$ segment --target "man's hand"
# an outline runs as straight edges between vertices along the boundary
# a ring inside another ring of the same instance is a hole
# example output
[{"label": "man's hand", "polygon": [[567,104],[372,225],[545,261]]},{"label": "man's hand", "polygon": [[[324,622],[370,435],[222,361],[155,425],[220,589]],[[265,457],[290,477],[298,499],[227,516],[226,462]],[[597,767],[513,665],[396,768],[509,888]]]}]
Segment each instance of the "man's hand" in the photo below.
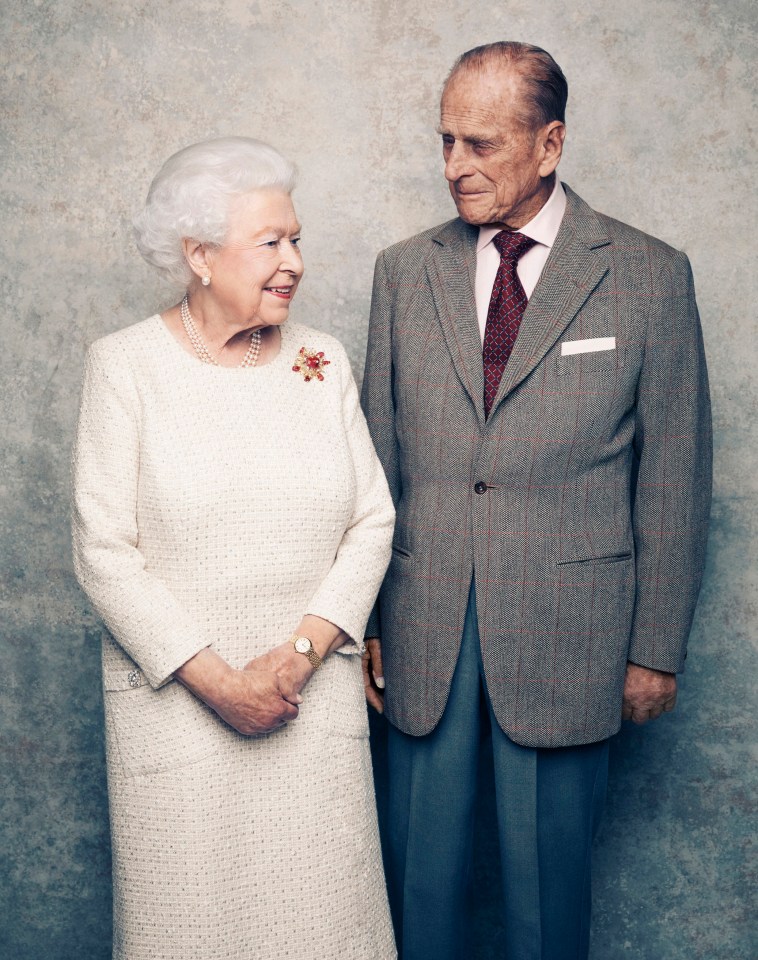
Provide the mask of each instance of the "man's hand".
[{"label": "man's hand", "polygon": [[631,663],[627,663],[623,697],[622,719],[626,720],[630,719],[639,725],[658,717],[664,712],[670,712],[674,707],[676,702],[677,682],[675,674],[663,672]]},{"label": "man's hand", "polygon": [[384,710],[383,697],[383,692],[385,685],[382,662],[381,643],[378,638],[366,638],[365,643],[366,649],[362,658],[362,663],[365,694],[367,702],[381,714]]}]

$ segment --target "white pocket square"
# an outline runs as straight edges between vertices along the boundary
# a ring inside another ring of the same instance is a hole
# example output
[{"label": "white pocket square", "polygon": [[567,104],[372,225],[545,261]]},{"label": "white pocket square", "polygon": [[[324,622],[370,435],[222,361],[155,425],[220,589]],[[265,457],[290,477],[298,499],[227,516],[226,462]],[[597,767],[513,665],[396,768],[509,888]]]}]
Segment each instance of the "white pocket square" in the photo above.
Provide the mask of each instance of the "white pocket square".
[{"label": "white pocket square", "polygon": [[614,350],[616,349],[615,337],[603,337],[572,341],[565,341],[561,343],[561,356],[584,353]]}]

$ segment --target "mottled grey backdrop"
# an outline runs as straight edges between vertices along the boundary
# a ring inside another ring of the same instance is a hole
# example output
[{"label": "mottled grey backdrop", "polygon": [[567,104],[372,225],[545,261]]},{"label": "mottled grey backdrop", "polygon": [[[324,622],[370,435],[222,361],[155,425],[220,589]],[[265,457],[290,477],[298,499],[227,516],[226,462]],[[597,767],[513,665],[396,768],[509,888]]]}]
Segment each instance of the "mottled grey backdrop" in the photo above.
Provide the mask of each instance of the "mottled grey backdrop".
[{"label": "mottled grey backdrop", "polygon": [[[455,55],[472,45],[503,38],[530,40],[551,50],[567,74],[571,90],[564,177],[590,204],[685,249],[693,263],[712,377],[716,443],[715,497],[707,573],[678,710],[649,728],[625,730],[615,742],[608,813],[598,845],[593,960],[746,960],[753,957],[748,899],[755,868],[750,782],[754,777],[756,570],[756,362],[753,156],[755,13],[750,0],[562,0],[481,2],[442,0],[200,0],[112,0],[4,0],[0,39],[3,230],[0,234],[2,421],[0,560],[2,566],[0,955],[11,960],[107,958],[110,950],[110,871],[99,678],[99,625],[72,577],[67,516],[69,448],[76,416],[82,358],[88,342],[174,301],[135,253],[128,226],[157,167],[176,148],[209,136],[234,133],[265,137],[297,161],[302,174],[295,200],[304,225],[305,278],[294,314],[343,338],[360,376],[373,260],[379,248],[453,215],[434,131],[439,83]],[[492,912],[495,845],[487,841],[487,804],[478,847],[476,904],[479,932],[471,957],[497,957],[497,925]]]}]

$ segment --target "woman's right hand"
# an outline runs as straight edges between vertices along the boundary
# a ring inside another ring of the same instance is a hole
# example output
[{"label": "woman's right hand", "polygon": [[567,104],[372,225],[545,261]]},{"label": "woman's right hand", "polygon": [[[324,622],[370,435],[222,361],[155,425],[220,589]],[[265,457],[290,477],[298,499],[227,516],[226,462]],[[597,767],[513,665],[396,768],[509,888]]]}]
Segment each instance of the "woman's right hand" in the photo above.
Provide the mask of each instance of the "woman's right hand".
[{"label": "woman's right hand", "polygon": [[232,669],[213,649],[205,648],[176,670],[174,675],[197,696],[210,706],[221,718],[241,734],[248,736],[264,734],[276,729],[297,718],[299,712],[298,705],[302,700],[298,693],[286,693],[281,689],[278,676],[272,671],[252,662],[243,670]]},{"label": "woman's right hand", "polygon": [[288,701],[279,687],[277,675],[271,671],[248,666],[243,670],[232,670],[223,691],[212,706],[219,716],[240,733],[251,736],[267,733],[282,726],[299,716],[299,704]]}]

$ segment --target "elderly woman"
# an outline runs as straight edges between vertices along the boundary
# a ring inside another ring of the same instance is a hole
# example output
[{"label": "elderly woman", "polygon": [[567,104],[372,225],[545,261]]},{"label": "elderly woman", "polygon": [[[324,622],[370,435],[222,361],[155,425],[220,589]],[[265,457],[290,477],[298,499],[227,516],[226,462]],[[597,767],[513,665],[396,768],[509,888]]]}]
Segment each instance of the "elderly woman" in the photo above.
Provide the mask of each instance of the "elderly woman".
[{"label": "elderly woman", "polygon": [[293,167],[271,147],[252,139],[227,138],[196,144],[171,157],[155,178],[136,226],[139,250],[148,262],[187,288],[181,303],[94,343],[88,354],[74,467],[74,553],[78,578],[104,622],[103,664],[113,852],[115,919],[114,956],[126,960],[275,960],[279,958],[389,958],[395,955],[380,858],[360,662],[364,626],[389,559],[393,512],[385,480],[370,441],[345,352],[333,337],[287,319],[301,277],[300,228],[292,203]]}]

